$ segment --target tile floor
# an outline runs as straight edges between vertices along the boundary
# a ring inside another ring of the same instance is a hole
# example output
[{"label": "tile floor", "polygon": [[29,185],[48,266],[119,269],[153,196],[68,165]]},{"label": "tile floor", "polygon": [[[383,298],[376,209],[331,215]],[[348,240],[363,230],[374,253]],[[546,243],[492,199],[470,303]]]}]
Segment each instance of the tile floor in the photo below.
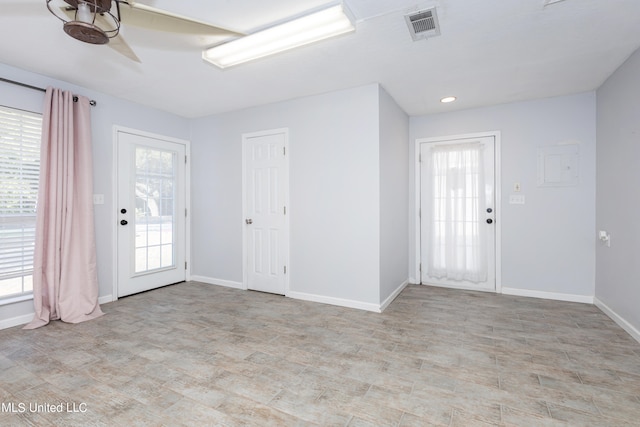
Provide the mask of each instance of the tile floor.
[{"label": "tile floor", "polygon": [[106,316],[76,326],[59,322],[31,332],[17,327],[0,331],[0,425],[5,426],[182,426],[430,426],[541,426],[574,425],[613,426],[640,425],[640,345],[595,307],[590,305],[409,285],[383,314],[378,314],[190,282],[126,298],[103,306]]}]

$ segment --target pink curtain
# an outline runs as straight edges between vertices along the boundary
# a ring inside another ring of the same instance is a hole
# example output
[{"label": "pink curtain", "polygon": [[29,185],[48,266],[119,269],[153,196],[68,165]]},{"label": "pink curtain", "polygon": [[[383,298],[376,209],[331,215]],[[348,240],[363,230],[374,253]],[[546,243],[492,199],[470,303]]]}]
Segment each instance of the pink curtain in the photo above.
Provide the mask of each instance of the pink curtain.
[{"label": "pink curtain", "polygon": [[35,314],[33,321],[24,328],[33,329],[47,324],[51,320],[61,320],[71,323],[77,323],[95,318],[103,315],[98,303],[98,289],[92,195],[93,191],[90,111],[89,98],[78,96],[75,103],[71,92],[48,88],[45,97],[41,151],[40,182],[36,220],[36,238],[34,260],[33,287]]}]

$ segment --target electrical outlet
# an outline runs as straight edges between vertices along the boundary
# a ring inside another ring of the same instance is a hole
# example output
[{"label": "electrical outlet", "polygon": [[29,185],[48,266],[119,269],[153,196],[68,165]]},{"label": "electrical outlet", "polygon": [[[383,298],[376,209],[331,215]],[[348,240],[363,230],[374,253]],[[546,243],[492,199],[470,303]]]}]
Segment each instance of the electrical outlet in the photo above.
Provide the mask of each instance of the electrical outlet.
[{"label": "electrical outlet", "polygon": [[608,247],[612,246],[611,245],[611,238],[610,234],[606,231],[602,230],[600,230],[598,234],[598,237],[600,241]]}]

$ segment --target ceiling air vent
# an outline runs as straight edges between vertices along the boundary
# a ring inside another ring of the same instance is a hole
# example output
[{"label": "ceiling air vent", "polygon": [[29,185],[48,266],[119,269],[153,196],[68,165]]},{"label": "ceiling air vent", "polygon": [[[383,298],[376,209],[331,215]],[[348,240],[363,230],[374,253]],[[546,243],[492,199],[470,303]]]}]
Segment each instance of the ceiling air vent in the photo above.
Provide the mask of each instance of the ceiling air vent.
[{"label": "ceiling air vent", "polygon": [[405,15],[405,19],[412,37],[414,41],[440,35],[440,30],[435,7],[430,9],[422,10]]}]

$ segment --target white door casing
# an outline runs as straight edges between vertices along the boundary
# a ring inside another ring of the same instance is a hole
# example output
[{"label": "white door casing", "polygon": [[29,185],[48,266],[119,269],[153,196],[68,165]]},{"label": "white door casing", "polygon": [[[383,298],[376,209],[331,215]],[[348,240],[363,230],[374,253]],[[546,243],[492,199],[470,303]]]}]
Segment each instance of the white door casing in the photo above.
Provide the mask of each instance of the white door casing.
[{"label": "white door casing", "polygon": [[243,249],[244,255],[243,282],[247,289],[285,295],[288,290],[289,246],[289,224],[288,199],[289,195],[288,170],[288,129],[278,129],[269,131],[242,135],[243,147]]},{"label": "white door casing", "polygon": [[[416,227],[417,233],[416,238],[417,268],[416,275],[419,283],[446,287],[501,292],[500,267],[500,227],[499,154],[499,132],[423,139],[416,140]],[[481,200],[474,215],[477,219],[475,224],[484,236],[483,247],[486,252],[486,278],[474,280],[452,279],[445,277],[432,277],[429,273],[429,262],[434,263],[428,251],[429,233],[434,231],[431,227],[432,213],[430,178],[430,153],[439,151],[437,147],[449,146],[453,144],[478,144],[482,146],[483,159],[481,167],[484,171],[484,187],[481,191]]]},{"label": "white door casing", "polygon": [[187,217],[188,183],[186,169],[188,142],[123,128],[116,128],[115,133],[117,155],[116,186],[116,260],[117,266],[115,295],[121,297],[187,280]]}]

